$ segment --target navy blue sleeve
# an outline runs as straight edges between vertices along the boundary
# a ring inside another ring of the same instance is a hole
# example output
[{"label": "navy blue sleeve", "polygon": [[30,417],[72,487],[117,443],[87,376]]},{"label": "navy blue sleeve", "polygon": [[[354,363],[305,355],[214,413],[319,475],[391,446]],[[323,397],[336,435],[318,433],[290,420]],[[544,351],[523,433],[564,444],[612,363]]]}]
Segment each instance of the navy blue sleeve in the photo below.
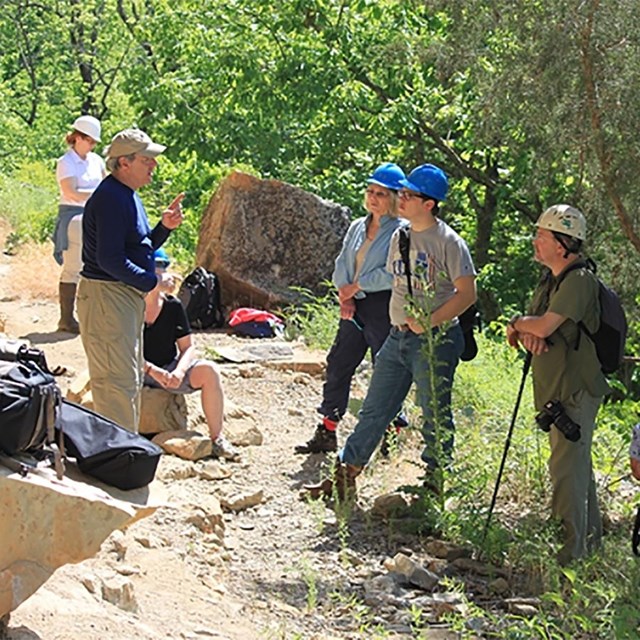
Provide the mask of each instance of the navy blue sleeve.
[{"label": "navy blue sleeve", "polygon": [[152,245],[154,250],[157,249],[164,244],[164,243],[168,238],[171,232],[172,231],[167,228],[163,226],[160,220],[156,225],[152,231],[151,234]]},{"label": "navy blue sleeve", "polygon": [[[137,194],[127,190],[113,189],[98,195],[92,204],[94,212],[96,229],[96,261],[99,267],[112,278],[130,285],[142,291],[148,292],[156,286],[157,282],[153,260],[154,240],[144,208]],[[168,237],[169,229],[164,233],[162,227],[157,235],[160,244]]]}]

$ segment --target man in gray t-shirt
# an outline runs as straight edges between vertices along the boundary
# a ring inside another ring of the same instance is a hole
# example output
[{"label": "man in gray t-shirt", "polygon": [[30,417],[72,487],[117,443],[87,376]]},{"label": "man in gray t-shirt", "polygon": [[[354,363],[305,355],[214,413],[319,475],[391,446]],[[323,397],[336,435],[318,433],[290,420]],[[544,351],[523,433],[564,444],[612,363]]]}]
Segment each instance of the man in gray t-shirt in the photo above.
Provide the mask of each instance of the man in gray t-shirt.
[{"label": "man in gray t-shirt", "polygon": [[[413,224],[409,227],[409,251],[412,291],[416,304],[434,313],[457,295],[458,289],[454,283],[461,278],[470,277],[462,283],[472,286],[475,275],[473,263],[466,243],[443,221],[435,218],[433,224],[424,229],[416,230]],[[408,322],[406,307],[409,293],[407,277],[399,248],[399,233],[392,237],[387,262],[387,270],[394,276],[390,306],[390,316],[392,325],[401,326]],[[432,326],[439,326],[442,322],[432,323]],[[453,317],[453,322],[457,323],[457,317]],[[443,318],[441,309],[438,316]]]},{"label": "man in gray t-shirt", "polygon": [[[415,168],[406,180],[400,181],[400,215],[410,221],[409,227],[395,232],[392,238],[386,267],[393,275],[392,295],[390,304],[391,332],[377,356],[369,388],[360,412],[358,423],[339,454],[333,478],[318,485],[308,485],[311,495],[330,494],[335,490],[341,498],[355,489],[355,478],[366,464],[384,434],[386,427],[399,410],[411,386],[415,381],[417,401],[423,412],[423,435],[425,446],[421,456],[426,465],[425,486],[439,492],[442,488],[442,473],[434,473],[449,462],[453,451],[454,428],[451,410],[451,391],[455,369],[465,344],[457,317],[476,301],[475,272],[467,245],[447,224],[437,218],[439,202],[445,199],[449,183],[444,172],[434,165],[426,164]],[[402,233],[409,238],[410,286],[399,245]],[[436,388],[436,398],[432,397],[431,388]],[[431,376],[436,378],[435,385],[430,384]]]}]

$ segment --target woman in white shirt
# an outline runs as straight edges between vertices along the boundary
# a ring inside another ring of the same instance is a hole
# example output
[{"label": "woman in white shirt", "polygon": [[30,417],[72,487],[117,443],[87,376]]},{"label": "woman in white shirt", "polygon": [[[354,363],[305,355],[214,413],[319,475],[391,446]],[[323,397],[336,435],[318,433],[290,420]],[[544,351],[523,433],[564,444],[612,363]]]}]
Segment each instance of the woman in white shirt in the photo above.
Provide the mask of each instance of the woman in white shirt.
[{"label": "woman in white shirt", "polygon": [[106,174],[105,164],[102,158],[92,151],[96,144],[100,141],[101,127],[100,121],[91,116],[85,115],[77,118],[72,126],[72,131],[65,137],[70,149],[57,162],[56,176],[60,191],[59,210],[53,237],[54,243],[54,258],[63,267],[59,283],[60,319],[57,330],[77,334],[80,326],[74,316],[76,289],[82,265],[82,217],[85,203]]}]

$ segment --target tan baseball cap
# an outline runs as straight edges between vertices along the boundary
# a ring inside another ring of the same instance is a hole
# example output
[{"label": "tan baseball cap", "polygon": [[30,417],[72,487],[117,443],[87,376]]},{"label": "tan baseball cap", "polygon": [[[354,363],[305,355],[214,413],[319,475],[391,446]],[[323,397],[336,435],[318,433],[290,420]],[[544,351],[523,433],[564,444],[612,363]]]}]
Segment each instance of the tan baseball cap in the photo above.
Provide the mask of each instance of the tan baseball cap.
[{"label": "tan baseball cap", "polygon": [[130,128],[117,133],[112,139],[111,143],[105,148],[104,152],[105,158],[116,158],[122,156],[130,155],[135,153],[150,157],[155,157],[161,154],[166,150],[166,146],[154,143],[148,135],[144,131],[134,128]]}]

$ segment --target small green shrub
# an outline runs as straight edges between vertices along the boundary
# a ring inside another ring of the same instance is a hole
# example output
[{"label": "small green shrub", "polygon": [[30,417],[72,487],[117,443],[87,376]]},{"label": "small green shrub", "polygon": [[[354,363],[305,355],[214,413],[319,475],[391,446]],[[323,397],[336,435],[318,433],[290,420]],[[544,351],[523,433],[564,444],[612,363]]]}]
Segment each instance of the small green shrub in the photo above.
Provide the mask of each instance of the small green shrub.
[{"label": "small green shrub", "polygon": [[312,348],[327,349],[331,346],[337,329],[339,318],[339,309],[332,283],[324,282],[323,286],[329,291],[325,294],[317,297],[310,290],[300,287],[290,288],[300,296],[300,302],[285,309],[284,314],[287,327],[284,335],[290,340],[302,337],[307,345]]}]

